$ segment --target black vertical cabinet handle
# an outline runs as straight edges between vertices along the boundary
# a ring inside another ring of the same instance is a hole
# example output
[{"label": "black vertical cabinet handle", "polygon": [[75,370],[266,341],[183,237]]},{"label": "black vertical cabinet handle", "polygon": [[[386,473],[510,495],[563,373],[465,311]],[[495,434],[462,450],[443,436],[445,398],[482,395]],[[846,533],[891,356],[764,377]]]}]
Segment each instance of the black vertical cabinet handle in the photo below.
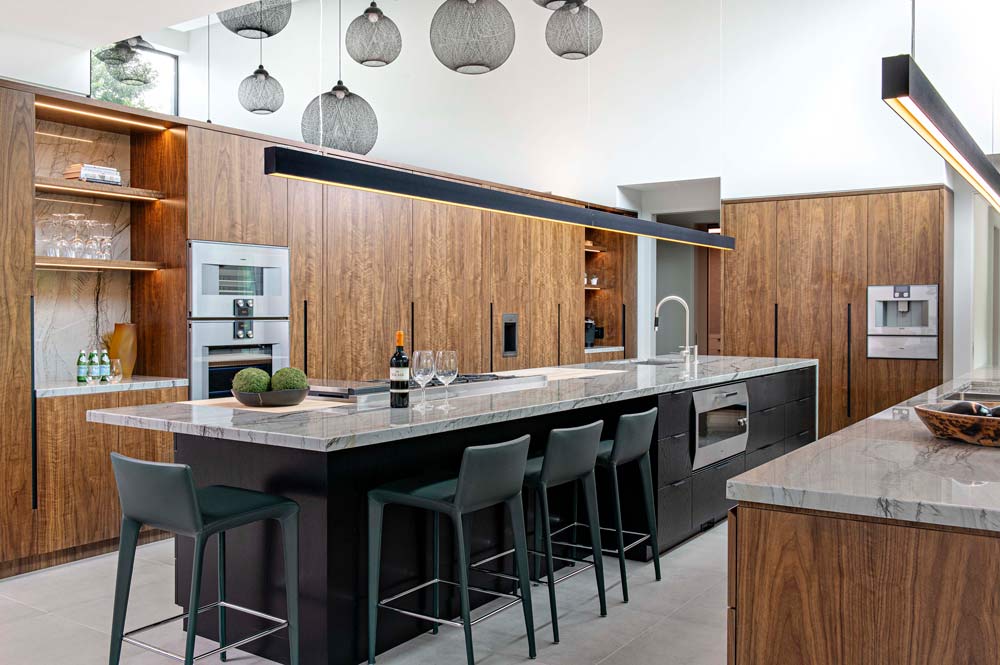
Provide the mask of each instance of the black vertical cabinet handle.
[{"label": "black vertical cabinet handle", "polygon": [[302,369],[304,374],[308,377],[309,373],[308,366],[309,357],[308,348],[308,336],[309,332],[308,311],[308,300],[303,300],[303,367]]},{"label": "black vertical cabinet handle", "polygon": [[39,501],[38,490],[38,465],[37,412],[35,374],[35,329],[34,325],[35,299],[32,294],[29,298],[30,346],[30,414],[31,432],[30,436],[31,468],[31,502],[32,510],[37,510]]},{"label": "black vertical cabinet handle", "polygon": [[852,386],[852,341],[851,337],[852,325],[852,303],[847,303],[847,361],[846,365],[847,371],[847,383],[846,394],[847,398],[846,411],[847,418],[851,418]]},{"label": "black vertical cabinet handle", "polygon": [[778,340],[778,321],[779,317],[778,310],[778,303],[774,303],[774,357],[777,358],[779,345]]},{"label": "black vertical cabinet handle", "polygon": [[410,344],[411,348],[410,352],[411,360],[414,353],[416,332],[415,329],[415,303],[411,301],[410,324]]},{"label": "black vertical cabinet handle", "polygon": [[557,308],[557,366],[561,366],[561,303],[557,303]]}]

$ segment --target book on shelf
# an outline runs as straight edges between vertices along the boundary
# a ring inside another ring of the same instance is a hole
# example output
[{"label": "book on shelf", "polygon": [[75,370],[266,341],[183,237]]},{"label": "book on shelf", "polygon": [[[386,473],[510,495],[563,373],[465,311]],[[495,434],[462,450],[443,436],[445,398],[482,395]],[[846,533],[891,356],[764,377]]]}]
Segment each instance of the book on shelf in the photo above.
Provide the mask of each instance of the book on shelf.
[{"label": "book on shelf", "polygon": [[118,185],[122,184],[121,174],[117,169],[110,167],[106,167],[87,164],[72,164],[65,169],[63,173],[64,178],[84,181]]}]

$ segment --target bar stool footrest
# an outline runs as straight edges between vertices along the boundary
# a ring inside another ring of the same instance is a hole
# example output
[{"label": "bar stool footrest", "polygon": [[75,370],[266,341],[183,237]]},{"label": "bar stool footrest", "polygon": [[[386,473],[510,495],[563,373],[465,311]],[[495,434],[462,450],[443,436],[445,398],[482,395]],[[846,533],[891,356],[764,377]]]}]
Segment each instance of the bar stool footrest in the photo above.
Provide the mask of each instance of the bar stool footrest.
[{"label": "bar stool footrest", "polygon": [[[463,628],[465,623],[460,620],[444,619],[389,605],[395,601],[432,586],[442,584],[458,588],[459,584],[453,581],[435,578],[382,600],[378,602],[378,607],[411,617],[425,620],[433,623],[446,625],[458,628]],[[522,602],[522,597],[518,594],[510,594],[496,591],[468,584],[468,591],[509,599],[509,602],[491,610],[485,614],[470,621],[470,626],[474,626],[480,622]]]},{"label": "bar stool footrest", "polygon": [[[515,582],[520,581],[517,576],[497,571],[482,569],[483,565],[514,553],[515,549],[510,549],[500,553],[470,564],[470,569],[477,572],[494,577]],[[553,560],[573,564],[574,571],[554,579],[553,583],[558,584],[574,576],[594,568],[594,562],[589,560],[553,555]],[[542,558],[546,556],[545,552],[528,548],[528,554]],[[548,585],[548,579],[544,576],[532,582]]]},{"label": "bar stool footrest", "polygon": [[[268,629],[238,640],[202,654],[193,657],[194,662],[232,649],[236,649],[251,642],[282,630],[288,626],[287,620],[278,618],[264,613],[227,602],[216,601],[198,608],[199,614],[217,607],[221,607],[254,616],[276,624]],[[122,641],[172,659],[183,662],[184,656],[172,653],[151,644],[133,638],[132,636],[188,617],[189,613],[185,612],[174,616],[124,633]]]},{"label": "bar stool footrest", "polygon": [[[553,539],[551,544],[576,549],[584,549],[589,551],[591,548],[591,544],[571,543],[554,539],[557,535],[571,529],[582,527],[589,529],[590,525],[578,522],[573,522],[558,529],[551,534]],[[622,529],[623,536],[630,536],[636,539],[625,545],[624,551],[627,552],[645,542],[650,541],[651,535]],[[618,548],[604,548],[602,542],[602,553],[609,555],[618,556]],[[601,533],[616,533],[616,529],[609,527],[600,527]]]}]

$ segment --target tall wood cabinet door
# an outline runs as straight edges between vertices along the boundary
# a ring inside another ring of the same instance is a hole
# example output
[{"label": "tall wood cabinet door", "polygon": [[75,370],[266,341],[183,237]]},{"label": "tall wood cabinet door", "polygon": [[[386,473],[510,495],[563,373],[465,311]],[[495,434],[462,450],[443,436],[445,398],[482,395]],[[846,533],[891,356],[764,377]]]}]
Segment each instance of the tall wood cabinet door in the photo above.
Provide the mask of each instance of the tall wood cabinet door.
[{"label": "tall wood cabinet door", "polygon": [[637,356],[637,331],[638,319],[637,315],[638,303],[638,270],[637,261],[638,237],[622,235],[622,271],[623,325],[622,335],[625,352],[625,358],[632,358]]},{"label": "tall wood cabinet door", "polygon": [[778,356],[792,358],[814,358],[818,360],[818,377],[819,435],[823,436],[830,432],[831,398],[831,307],[832,269],[831,198],[781,200],[777,205],[777,222]]},{"label": "tall wood cabinet door", "polygon": [[830,431],[836,431],[867,417],[867,378],[866,374],[867,354],[867,254],[868,196],[832,197],[832,292],[831,322],[832,338],[830,371],[831,391],[831,404]]},{"label": "tall wood cabinet door", "polygon": [[[133,428],[119,428],[117,452],[140,460],[173,463],[173,433]],[[188,399],[188,389],[184,387],[126,391],[118,393],[118,407],[128,407],[184,401]],[[112,476],[111,483],[115,483]]]},{"label": "tall wood cabinet door", "polygon": [[412,297],[411,278],[411,240],[412,200],[404,198],[331,186],[326,188],[325,229],[326,259],[326,335],[327,377],[360,380],[387,377],[389,357],[394,353],[395,331],[402,330],[409,341]]},{"label": "tall wood cabinet door", "polygon": [[476,210],[423,201],[413,201],[412,248],[413,272],[413,349],[448,349],[457,351],[459,371],[463,373],[481,373],[487,369],[483,343],[487,320],[483,315],[483,305],[485,301],[483,249],[483,212]]},{"label": "tall wood cabinet door", "polygon": [[559,235],[558,251],[559,263],[558,277],[562,294],[560,302],[559,339],[560,348],[559,361],[561,365],[582,363],[586,361],[584,328],[585,310],[585,293],[582,282],[585,265],[584,250],[585,228],[562,224],[556,224]]},{"label": "tall wood cabinet door", "polygon": [[308,376],[316,378],[340,378],[326,376],[325,285],[326,278],[324,232],[324,186],[316,183],[288,180],[288,193],[290,264],[290,326],[291,364],[303,370]]},{"label": "tall wood cabinet door", "polygon": [[[488,268],[490,301],[492,309],[491,334],[492,346],[491,365],[492,371],[530,368],[531,325],[530,298],[531,291],[530,274],[530,239],[532,222],[528,218],[502,213],[486,213],[487,263]],[[504,353],[504,314],[517,316],[515,346],[510,324],[508,327],[508,353]]]},{"label": "tall wood cabinet door", "polygon": [[264,149],[272,144],[252,139],[241,137],[239,149],[239,168],[241,196],[241,218],[243,226],[243,243],[283,246],[288,246],[288,227],[287,188],[290,180],[281,177],[266,175],[264,171]]},{"label": "tall wood cabinet door", "polygon": [[535,218],[529,218],[529,238],[530,284],[529,307],[531,328],[528,361],[530,367],[554,366],[559,364],[560,305],[562,297],[560,286],[562,282],[560,254],[561,249],[559,224]]},{"label": "tall wood cabinet door", "polygon": [[188,166],[188,235],[190,239],[226,242],[244,242],[242,215],[242,191],[240,179],[240,138],[226,133],[192,127],[187,129]]},{"label": "tall wood cabinet door", "polygon": [[4,272],[0,284],[0,335],[5,341],[0,355],[0,376],[5,377],[0,399],[4,422],[0,439],[0,561],[32,554],[32,527],[33,521],[31,471],[31,383],[32,361],[29,350],[31,346],[31,297],[34,286],[33,270],[34,250],[33,216],[34,140],[34,98],[31,94],[0,88],[0,264]]},{"label": "tall wood cabinet door", "polygon": [[725,355],[771,357],[775,356],[775,306],[777,302],[777,242],[776,225],[777,203],[772,201],[724,204],[722,219],[723,233],[735,237],[736,249],[724,253],[723,268],[723,347]]},{"label": "tall wood cabinet door", "polygon": [[91,393],[80,395],[37,399],[37,430],[39,511],[42,527],[40,552],[50,552],[113,538],[120,533],[120,512],[116,486],[111,468],[110,453],[119,449],[119,427],[86,422],[86,410],[118,407],[120,393]]}]

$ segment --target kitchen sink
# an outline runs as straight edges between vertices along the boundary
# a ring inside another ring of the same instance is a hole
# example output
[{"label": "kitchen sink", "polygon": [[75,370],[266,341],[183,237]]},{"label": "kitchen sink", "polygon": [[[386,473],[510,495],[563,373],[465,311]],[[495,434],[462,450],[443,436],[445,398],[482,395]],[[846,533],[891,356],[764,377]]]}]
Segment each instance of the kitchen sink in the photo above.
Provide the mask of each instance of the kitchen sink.
[{"label": "kitchen sink", "polygon": [[972,382],[961,387],[955,391],[942,396],[942,400],[966,400],[977,401],[1000,402],[1000,383],[992,382]]}]

